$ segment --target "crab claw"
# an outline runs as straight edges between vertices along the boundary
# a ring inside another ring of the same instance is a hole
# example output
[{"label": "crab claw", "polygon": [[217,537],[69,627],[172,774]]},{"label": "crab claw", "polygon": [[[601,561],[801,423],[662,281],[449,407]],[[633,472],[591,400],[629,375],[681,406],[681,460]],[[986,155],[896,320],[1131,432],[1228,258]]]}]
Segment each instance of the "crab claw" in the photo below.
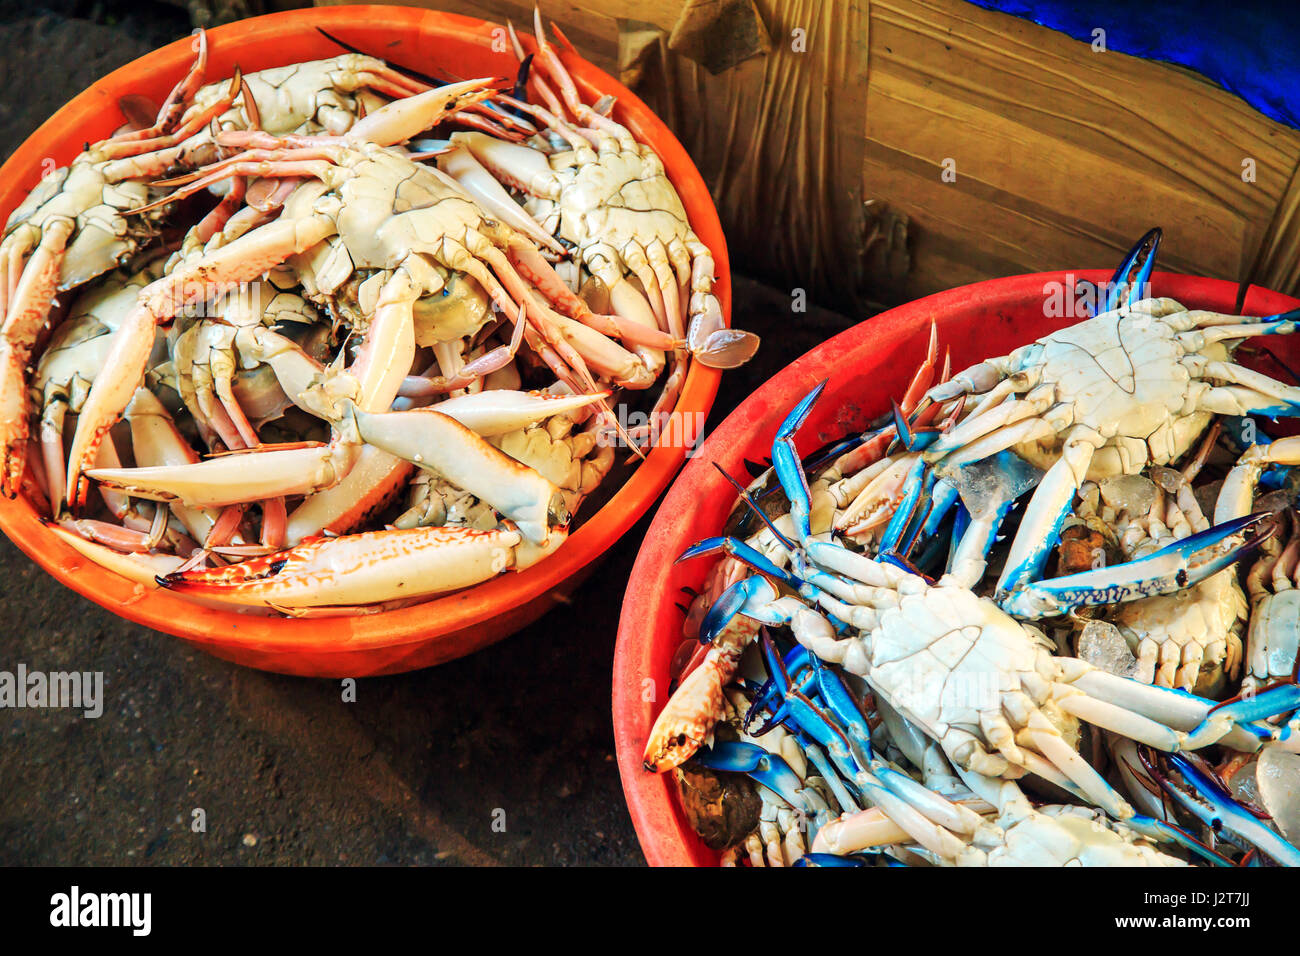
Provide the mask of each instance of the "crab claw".
[{"label": "crab claw", "polygon": [[745,649],[759,630],[758,623],[733,615],[725,628],[716,636],[700,664],[686,674],[655,721],[647,740],[642,759],[643,765],[648,772],[661,773],[681,765],[703,745],[711,740],[713,728],[724,717],[727,707],[723,689],[732,682]]},{"label": "crab claw", "polygon": [[1017,586],[998,596],[998,602],[1007,613],[1023,618],[1038,618],[1064,614],[1078,606],[1120,603],[1177,591],[1194,585],[1253,553],[1277,529],[1272,514],[1255,514],[1231,520],[1178,541],[1143,558],[1125,563]]},{"label": "crab claw", "polygon": [[1300,866],[1300,850],[1239,803],[1215,776],[1204,771],[1195,760],[1185,754],[1175,753],[1168,756],[1170,764],[1189,785],[1188,789],[1174,785],[1172,781],[1164,780],[1165,788],[1190,812],[1214,831],[1228,830],[1284,866]]},{"label": "crab claw", "polygon": [[918,457],[913,463],[904,483],[902,496],[881,537],[878,549],[882,557],[904,553],[906,548],[902,546],[905,534],[921,506],[923,497],[927,498],[923,510],[927,514],[936,477],[923,458]]},{"label": "crab claw", "polygon": [[738,613],[750,616],[761,605],[769,603],[776,598],[776,590],[761,576],[750,576],[728,587],[715,601],[701,623],[699,635],[700,643],[711,644]]},{"label": "crab claw", "polygon": [[694,761],[704,768],[727,772],[746,773],[754,780],[781,796],[787,803],[796,808],[803,807],[804,803],[801,793],[803,782],[781,756],[770,753],[758,745],[745,742],[724,742],[718,741],[710,748],[702,748],[695,753]]},{"label": "crab claw", "polygon": [[824,379],[806,395],[789,413],[778,429],[772,448],[774,470],[782,487],[791,503],[791,516],[798,540],[804,543],[810,534],[811,495],[799,456],[793,442],[793,436],[806,421],[829,381]]},{"label": "crab claw", "polygon": [[556,549],[565,537],[562,530],[554,532],[542,546],[530,546],[518,531],[508,527],[484,531],[462,527],[441,526],[371,532],[332,538],[313,538],[287,550],[214,569],[176,573],[157,578],[157,584],[170,590],[247,605],[292,612],[310,608],[366,606],[398,599],[420,598],[472,586],[509,570],[521,571]]},{"label": "crab claw", "polygon": [[450,416],[431,408],[370,414],[349,403],[345,411],[344,431],[354,427],[360,440],[398,458],[432,470],[489,505],[514,522],[528,540],[539,544],[547,539],[552,517],[558,525],[568,524],[569,516],[559,489],[538,472],[507,455]]},{"label": "crab claw", "polygon": [[688,548],[678,557],[677,562],[712,554],[725,553],[735,558],[763,575],[780,581],[794,588],[802,586],[805,582],[790,572],[778,566],[766,556],[751,546],[735,538],[718,536],[704,539]]},{"label": "crab claw", "polygon": [[750,732],[757,737],[779,723],[785,723],[793,729],[810,737],[826,750],[844,775],[850,779],[872,763],[872,749],[869,725],[843,682],[813,654],[798,644],[782,660],[770,638],[764,635],[761,646],[770,678],[771,691],[759,695],[746,718],[746,728],[757,710],[766,706],[772,713],[763,727]]},{"label": "crab claw", "polygon": [[1279,726],[1254,722],[1300,709],[1300,686],[1293,682],[1285,682],[1251,695],[1244,695],[1216,706],[1207,713],[1202,722],[1187,734],[1181,749],[1194,750],[1218,742],[1233,728],[1240,728],[1264,742],[1280,740],[1285,748],[1294,752],[1296,744],[1296,734],[1294,724]]},{"label": "crab claw", "polygon": [[[959,833],[986,835],[991,832],[981,817],[969,808],[956,804],[873,757],[868,724],[845,686],[813,656],[800,647],[783,661],[765,636],[763,649],[773,684],[782,696],[782,723],[818,744],[835,768],[826,767],[822,774],[843,807],[856,809],[858,805],[836,780],[836,770],[842,779],[894,819],[910,824],[908,834],[931,849],[956,850],[958,841],[940,828]],[[791,679],[790,665],[809,668],[796,680]],[[809,747],[809,758],[818,761]]]},{"label": "crab claw", "polygon": [[[1144,297],[1142,291],[1150,280],[1163,234],[1161,227],[1155,227],[1142,236],[1130,250],[1105,289],[1105,298],[1098,302],[1096,315],[1114,311],[1122,305],[1130,306]],[[1119,301],[1124,294],[1124,302]]]},{"label": "crab claw", "polygon": [[86,472],[87,476],[111,488],[119,489],[135,497],[164,501],[178,500],[189,508],[215,508],[285,496],[307,495],[334,486],[347,475],[355,463],[359,446],[341,442],[333,442],[327,445],[306,444],[301,446],[274,448],[266,445],[253,450],[216,456],[198,462],[144,467],[92,468]]}]

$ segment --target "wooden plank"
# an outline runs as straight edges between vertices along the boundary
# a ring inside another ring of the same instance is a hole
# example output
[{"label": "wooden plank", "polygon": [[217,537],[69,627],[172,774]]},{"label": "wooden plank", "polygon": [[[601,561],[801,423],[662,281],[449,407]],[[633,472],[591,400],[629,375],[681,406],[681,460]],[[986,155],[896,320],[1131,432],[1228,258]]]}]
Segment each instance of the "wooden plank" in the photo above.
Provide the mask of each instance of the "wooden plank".
[{"label": "wooden plank", "polygon": [[[1300,135],[1262,116],[1242,101],[1189,73],[1113,52],[1097,53],[1060,33],[956,0],[878,0],[872,4],[867,138],[862,175],[868,190],[910,217],[913,269],[901,293],[910,298],[977,278],[1071,266],[1105,266],[1115,262],[1137,236],[1156,223],[1166,228],[1165,267],[1246,281],[1300,155]],[[1255,159],[1256,182],[1242,182],[1244,157]],[[943,160],[956,162],[956,182],[940,181]]]},{"label": "wooden plank", "polygon": [[1260,286],[1294,294],[1300,286],[1300,164],[1293,171],[1286,191],[1279,203],[1257,254],[1250,280]]},{"label": "wooden plank", "polygon": [[733,248],[733,261],[752,263],[755,273],[783,286],[803,288],[827,301],[854,303],[864,296],[862,250],[866,224],[861,172],[866,114],[869,26],[865,1],[786,0],[758,4],[773,44],[771,52],[715,76],[682,57],[669,57],[662,88],[642,86],[637,92],[670,123],[710,185]]}]

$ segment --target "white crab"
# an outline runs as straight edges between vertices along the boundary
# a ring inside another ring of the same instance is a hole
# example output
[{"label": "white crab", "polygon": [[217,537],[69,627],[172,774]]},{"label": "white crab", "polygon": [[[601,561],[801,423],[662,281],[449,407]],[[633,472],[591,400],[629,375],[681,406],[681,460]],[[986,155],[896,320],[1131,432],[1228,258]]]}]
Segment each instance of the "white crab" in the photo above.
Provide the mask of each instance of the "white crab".
[{"label": "white crab", "polygon": [[964,418],[926,450],[925,457],[942,471],[971,463],[1007,449],[1047,471],[1027,508],[997,586],[1001,595],[1040,572],[1075,493],[1084,481],[1140,472],[1149,465],[1167,465],[1187,452],[1215,414],[1285,413],[1300,405],[1300,388],[1285,385],[1231,361],[1232,347],[1249,336],[1295,331],[1294,315],[1258,318],[1187,309],[1172,299],[1146,299],[1064,328],[1003,356],[985,360],[929,391],[929,398],[944,402],[975,393],[981,396]]}]

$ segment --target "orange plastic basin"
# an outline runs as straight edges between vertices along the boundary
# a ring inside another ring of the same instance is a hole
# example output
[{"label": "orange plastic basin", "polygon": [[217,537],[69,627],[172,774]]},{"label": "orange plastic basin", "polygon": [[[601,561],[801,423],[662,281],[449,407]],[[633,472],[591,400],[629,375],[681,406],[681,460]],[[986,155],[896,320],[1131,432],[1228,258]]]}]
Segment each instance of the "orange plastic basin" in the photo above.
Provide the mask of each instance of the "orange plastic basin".
[{"label": "orange plastic basin", "polygon": [[[744,481],[746,461],[767,460],[776,430],[794,405],[820,381],[829,380],[825,391],[796,439],[801,455],[861,430],[890,408],[890,399],[901,396],[925,352],[931,320],[937,323],[940,351],[951,348],[954,371],[1010,350],[1079,320],[1044,315],[1045,283],[1063,284],[1067,273],[1045,273],[987,281],[926,297],[887,312],[847,330],[802,356],[759,388],[714,431],[677,478],[653,520],[635,564],[624,601],[614,660],[612,705],[617,758],[624,791],[642,849],[651,865],[716,866],[720,855],[706,847],[686,820],[669,774],[653,774],[642,768],[642,755],[651,727],[665,704],[672,658],[682,639],[684,589],[699,590],[712,563],[708,558],[673,564],[686,547],[720,531],[737,495],[712,463]],[[1153,294],[1174,298],[1186,306],[1233,313],[1238,290],[1236,283],[1156,272]],[[1251,286],[1243,304],[1244,314],[1270,315],[1296,308],[1300,300]],[[1300,358],[1300,336],[1278,336],[1268,342],[1270,350],[1293,367]],[[1083,271],[1069,274],[1080,280],[1109,280],[1111,271]]]},{"label": "orange plastic basin", "polygon": [[[122,617],[182,638],[215,655],[247,666],[305,676],[360,676],[408,671],[455,659],[505,637],[537,619],[576,586],[585,570],[646,512],[685,459],[684,442],[666,442],[654,448],[628,481],[551,556],[523,573],[507,573],[480,586],[407,608],[362,616],[304,620],[261,617],[200,607],[164,591],[142,588],[80,556],[49,532],[32,504],[23,498],[0,502],[0,527],[20,548],[64,584]],[[513,77],[518,67],[498,25],[451,14],[392,6],[353,6],[299,10],[256,18],[208,30],[210,58],[207,81],[231,75],[236,65],[247,72],[345,53],[317,31],[318,26],[360,49],[421,73],[455,79],[479,76]],[[193,61],[193,39],[182,39],[135,61],[93,84],[39,128],[0,169],[0,221],[4,221],[42,175],[48,158],[64,166],[89,143],[106,137],[125,121],[116,103],[124,93],[145,94],[160,103]],[[729,266],[724,236],[708,190],[682,146],[645,104],[611,77],[573,54],[560,54],[588,102],[605,92],[618,98],[613,116],[658,152],[700,238],[712,250],[717,272],[715,289],[726,321],[730,318]],[[720,374],[695,362],[689,372],[675,412],[686,422],[703,421],[715,396]]]}]

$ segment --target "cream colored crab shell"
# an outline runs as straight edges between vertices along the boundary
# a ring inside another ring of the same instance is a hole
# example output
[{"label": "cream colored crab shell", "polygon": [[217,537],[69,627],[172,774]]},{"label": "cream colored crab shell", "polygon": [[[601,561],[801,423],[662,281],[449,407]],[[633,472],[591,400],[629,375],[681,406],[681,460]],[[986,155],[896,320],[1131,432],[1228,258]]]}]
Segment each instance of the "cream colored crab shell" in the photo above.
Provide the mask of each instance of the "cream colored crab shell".
[{"label": "cream colored crab shell", "polygon": [[[1033,364],[1041,370],[1040,384],[1054,389],[1056,405],[1042,417],[1061,419],[1054,438],[1015,445],[1013,451],[1044,471],[1058,460],[1066,432],[1072,424],[1092,428],[1107,441],[1092,458],[1086,477],[1092,480],[1139,472],[1149,464],[1166,465],[1181,457],[1210,423],[1211,412],[1196,410],[1196,399],[1210,384],[1198,381],[1183,360],[1189,352],[1176,336],[1194,326],[1187,311],[1171,300],[1155,300],[1153,312],[1111,312],[1065,328],[1012,353],[1013,362],[1041,350]],[[1222,343],[1207,343],[1198,356],[1209,361],[1230,361],[1230,350]]]}]

